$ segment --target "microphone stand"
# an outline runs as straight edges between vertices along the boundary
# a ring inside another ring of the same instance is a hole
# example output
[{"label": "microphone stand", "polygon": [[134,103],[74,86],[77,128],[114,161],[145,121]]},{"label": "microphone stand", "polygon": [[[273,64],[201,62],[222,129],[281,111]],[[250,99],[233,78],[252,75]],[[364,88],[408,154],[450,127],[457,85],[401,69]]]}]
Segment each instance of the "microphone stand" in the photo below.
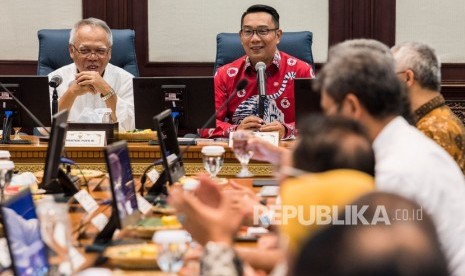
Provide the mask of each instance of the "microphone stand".
[{"label": "microphone stand", "polygon": [[[257,83],[259,91],[258,108],[258,117],[262,119],[263,119],[264,115],[264,106],[266,98],[266,88],[265,84],[266,80],[266,76],[263,69],[261,67],[260,71],[262,71],[264,72],[259,72],[257,75]],[[263,75],[263,80],[261,80],[261,76]]]},{"label": "microphone stand", "polygon": [[[159,197],[162,195],[167,195],[167,190],[165,184],[167,171],[163,170],[156,182],[155,182],[147,193],[147,196],[154,197],[155,202],[157,200],[161,201],[164,199]],[[217,114],[225,108],[229,102],[234,96],[237,93],[231,93],[229,96],[216,111],[205,123],[200,129],[204,129],[216,118]],[[162,164],[162,160],[158,160],[147,167],[141,177],[141,187],[140,192],[143,196],[143,191],[147,176],[148,171],[155,166]],[[248,81],[244,79],[239,81],[236,87],[236,92],[243,89],[248,85]],[[184,154],[194,143],[189,143],[180,153],[177,157],[178,161],[182,162],[182,158]]]},{"label": "microphone stand", "polygon": [[56,86],[53,87],[52,102],[52,116],[56,114],[58,111],[58,95],[57,91]]}]

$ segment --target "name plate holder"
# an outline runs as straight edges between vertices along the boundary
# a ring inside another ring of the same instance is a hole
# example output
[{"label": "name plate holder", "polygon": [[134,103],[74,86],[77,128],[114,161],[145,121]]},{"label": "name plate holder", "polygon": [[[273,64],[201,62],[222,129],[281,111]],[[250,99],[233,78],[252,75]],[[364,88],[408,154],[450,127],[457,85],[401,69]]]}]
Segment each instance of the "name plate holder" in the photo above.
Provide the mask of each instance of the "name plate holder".
[{"label": "name plate holder", "polygon": [[[279,132],[252,132],[252,134],[256,137],[258,137],[276,146],[279,146],[279,142],[280,140],[279,136]],[[233,141],[232,137],[233,132],[230,133],[229,141],[228,143],[229,147],[233,147]]]},{"label": "name plate holder", "polygon": [[87,123],[69,122],[68,125],[68,132],[71,131],[81,131],[85,132],[94,131],[105,131],[106,137],[106,144],[110,144],[116,141],[117,134],[118,130],[118,123]]},{"label": "name plate holder", "polygon": [[65,143],[65,147],[104,147],[106,144],[106,131],[67,131]]}]

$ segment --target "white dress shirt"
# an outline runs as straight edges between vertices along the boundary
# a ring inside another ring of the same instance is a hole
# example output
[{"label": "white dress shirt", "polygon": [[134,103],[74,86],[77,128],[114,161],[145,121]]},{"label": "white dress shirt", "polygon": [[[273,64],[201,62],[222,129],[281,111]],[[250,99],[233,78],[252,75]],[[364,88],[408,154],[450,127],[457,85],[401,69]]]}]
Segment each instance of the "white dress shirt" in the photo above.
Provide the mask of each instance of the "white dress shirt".
[{"label": "white dress shirt", "polygon": [[[134,102],[133,91],[133,75],[123,69],[108,63],[105,70],[103,78],[114,90],[118,99],[117,98],[116,114],[119,124],[119,131],[133,130],[135,127]],[[88,93],[77,97],[69,111],[68,121],[73,122],[77,121],[85,107],[92,109],[99,108],[106,108],[106,104],[101,98],[99,93],[95,94]],[[62,67],[52,72],[48,75],[49,79],[56,75],[62,76],[63,80],[62,84],[57,89],[59,99],[66,91],[75,79],[77,72],[76,65],[73,63]],[[50,87],[50,100],[52,100],[53,89]]]},{"label": "white dress shirt", "polygon": [[436,226],[440,242],[448,262],[449,268],[453,275],[465,275],[465,182],[464,177],[458,165],[446,151],[414,127],[410,125],[401,117],[396,117],[378,135],[373,143],[376,160],[376,166],[375,171],[377,188],[382,191],[392,192],[416,201],[432,218]]}]

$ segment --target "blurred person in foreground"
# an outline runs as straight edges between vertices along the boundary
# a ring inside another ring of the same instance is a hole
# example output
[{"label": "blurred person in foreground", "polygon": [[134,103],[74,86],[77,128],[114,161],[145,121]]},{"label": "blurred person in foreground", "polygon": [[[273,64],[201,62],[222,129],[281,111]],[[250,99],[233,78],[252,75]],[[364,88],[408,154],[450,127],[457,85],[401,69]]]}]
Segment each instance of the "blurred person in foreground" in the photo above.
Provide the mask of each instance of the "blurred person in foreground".
[{"label": "blurred person in foreground", "polygon": [[439,239],[444,250],[450,271],[454,275],[465,275],[465,226],[465,182],[462,172],[457,164],[446,151],[402,118],[404,95],[403,88],[394,70],[394,59],[375,51],[364,49],[356,49],[349,46],[338,48],[337,54],[332,55],[321,71],[316,84],[321,90],[321,107],[327,115],[342,115],[356,120],[365,126],[372,141],[376,159],[375,176],[377,189],[398,194],[415,201],[431,216],[437,227]]},{"label": "blurred person in foreground", "polygon": [[[269,273],[277,264],[281,264],[274,273],[278,275],[286,272],[285,260],[295,254],[294,249],[309,233],[318,229],[320,225],[299,225],[297,218],[288,218],[289,225],[279,225],[279,217],[275,218],[263,205],[261,209],[253,204],[260,204],[238,193],[232,193],[208,191],[213,186],[218,189],[211,181],[201,178],[199,188],[195,191],[195,195],[186,194],[181,191],[170,191],[169,203],[180,213],[186,216],[186,229],[191,232],[192,236],[202,244],[212,248],[220,248],[223,255],[227,256],[225,260],[226,264],[219,262],[211,263],[208,255],[212,251],[207,248],[202,259],[203,267],[213,267],[220,269],[227,264],[228,271],[238,271],[233,264],[241,259],[255,268]],[[302,205],[309,207],[314,205],[337,206],[348,203],[357,197],[374,189],[374,155],[367,134],[361,126],[355,122],[344,118],[332,117],[308,117],[307,128],[303,129],[300,139],[291,156],[290,163],[282,166],[283,177],[292,177],[283,183],[282,203],[290,207]],[[233,247],[233,239],[244,217],[262,221],[263,217],[268,217],[263,221],[267,221],[276,226],[281,226],[286,241],[291,241],[292,247],[290,256],[286,258],[286,248],[282,247],[277,244],[273,247],[265,249],[261,248],[253,249]],[[230,207],[221,207],[228,202]],[[254,208],[259,209],[256,213]]]},{"label": "blurred person in foreground", "polygon": [[[361,210],[366,223],[362,220],[353,223],[342,225],[332,225],[322,230],[302,244],[300,253],[289,274],[297,276],[304,275],[361,276],[367,275],[406,276],[448,276],[447,264],[439,242],[434,224],[430,216],[422,211],[421,207],[414,202],[398,195],[382,192],[374,192],[365,195],[350,204],[351,208]],[[339,219],[344,220],[346,213],[339,213]]]},{"label": "blurred person in foreground", "polygon": [[[295,135],[294,88],[294,78],[315,77],[311,65],[277,49],[279,43],[282,36],[279,20],[279,14],[274,8],[266,5],[252,5],[244,12],[241,19],[240,39],[246,55],[234,61],[219,68],[215,74],[214,80],[215,84],[215,104],[217,110],[233,94],[235,94],[228,103],[224,110],[219,110],[216,119],[216,128],[201,130],[201,136],[210,138],[217,137],[229,137],[230,132],[243,129],[257,130],[263,132],[278,131],[280,138],[289,138]],[[259,94],[257,74],[255,67],[258,62],[263,62],[266,66],[266,98],[263,118],[258,117],[258,102]],[[236,91],[236,86],[243,79],[247,80],[248,84],[243,90]]]}]

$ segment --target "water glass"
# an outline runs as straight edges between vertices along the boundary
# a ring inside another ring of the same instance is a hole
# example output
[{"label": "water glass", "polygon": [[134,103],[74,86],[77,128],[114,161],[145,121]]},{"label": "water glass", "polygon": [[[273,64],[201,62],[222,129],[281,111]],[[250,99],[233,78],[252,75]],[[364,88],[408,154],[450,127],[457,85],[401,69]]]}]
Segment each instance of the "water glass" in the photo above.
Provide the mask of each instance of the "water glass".
[{"label": "water glass", "polygon": [[176,273],[182,268],[184,255],[187,251],[189,249],[190,243],[192,240],[190,235],[187,231],[181,230],[162,230],[154,233],[152,241],[157,245],[158,251],[157,259],[157,263],[160,269],[165,272],[172,273]]},{"label": "water glass", "polygon": [[207,171],[212,179],[215,179],[217,174],[218,174],[222,167],[224,162],[224,155],[225,151],[223,147],[221,146],[204,146],[201,151],[203,158],[203,162],[205,170]]},{"label": "water glass", "polygon": [[53,270],[57,272],[60,275],[71,275],[73,271],[70,254],[71,244],[71,225],[68,212],[68,205],[65,203],[56,203],[52,197],[45,197],[37,203],[37,213],[40,223],[41,233],[43,241],[54,254],[49,260]]},{"label": "water glass", "polygon": [[111,112],[105,112],[104,114],[103,112],[102,119],[102,123],[112,123]]},{"label": "water glass", "polygon": [[250,159],[253,155],[253,151],[247,148],[248,141],[254,134],[250,131],[239,130],[232,134],[233,148],[234,153],[236,157],[239,161],[242,167],[240,172],[235,176],[240,177],[252,177],[253,175],[248,169],[248,164]]}]

